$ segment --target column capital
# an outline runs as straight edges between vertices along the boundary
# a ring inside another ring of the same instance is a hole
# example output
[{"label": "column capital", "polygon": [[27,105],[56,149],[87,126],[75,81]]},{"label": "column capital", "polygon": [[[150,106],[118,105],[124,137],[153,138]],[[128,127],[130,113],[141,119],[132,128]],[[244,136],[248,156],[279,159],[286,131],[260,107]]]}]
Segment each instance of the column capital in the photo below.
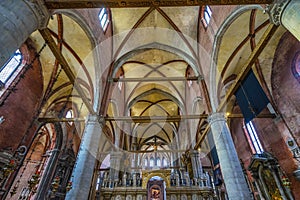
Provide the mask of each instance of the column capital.
[{"label": "column capital", "polygon": [[113,159],[118,159],[122,157],[123,155],[123,153],[119,151],[112,151],[110,154],[110,158]]},{"label": "column capital", "polygon": [[42,29],[47,27],[48,22],[50,18],[50,13],[46,6],[45,7],[45,2],[42,0],[23,0],[27,5],[31,7],[33,12],[38,20],[38,29]]},{"label": "column capital", "polygon": [[210,114],[208,118],[208,122],[211,124],[215,122],[220,121],[226,122],[227,118],[226,120],[226,116],[225,113],[219,113],[215,112],[215,113]]},{"label": "column capital", "polygon": [[199,151],[194,149],[190,149],[189,152],[191,157],[194,157],[199,156]]},{"label": "column capital", "polygon": [[284,11],[287,5],[289,4],[290,0],[275,0],[273,3],[267,6],[266,11],[269,14],[271,23],[272,23],[278,26],[281,25],[281,18],[282,14]]},{"label": "column capital", "polygon": [[87,123],[92,122],[98,122],[98,116],[96,115],[89,114],[87,117]]},{"label": "column capital", "polygon": [[105,120],[104,117],[96,115],[90,114],[89,114],[86,119],[86,123],[89,124],[93,124],[98,123],[102,126],[106,125],[105,124]]},{"label": "column capital", "polygon": [[102,116],[97,116],[98,122],[103,126],[104,126],[106,122],[104,117]]}]

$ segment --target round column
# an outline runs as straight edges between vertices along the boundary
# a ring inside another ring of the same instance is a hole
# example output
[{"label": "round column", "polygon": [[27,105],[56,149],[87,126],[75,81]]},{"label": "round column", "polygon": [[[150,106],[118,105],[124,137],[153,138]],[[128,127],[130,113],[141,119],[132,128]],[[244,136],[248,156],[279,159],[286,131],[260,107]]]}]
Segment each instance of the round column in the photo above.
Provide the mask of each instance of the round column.
[{"label": "round column", "polygon": [[192,165],[193,173],[193,178],[198,179],[201,177],[202,177],[202,165],[200,161],[200,156],[199,151],[191,149],[190,152],[191,161]]},{"label": "round column", "polygon": [[19,0],[15,1],[7,0],[0,0],[0,28],[1,32],[0,39],[0,67],[2,67],[9,59],[13,54],[30,35],[33,32],[38,29],[46,27],[50,15],[47,9],[43,4],[43,0]]},{"label": "round column", "polygon": [[79,200],[88,199],[89,194],[91,185],[93,178],[93,174],[97,158],[99,142],[100,142],[100,138],[102,134],[102,127],[103,125],[99,123],[96,115],[89,115],[81,142],[80,149],[77,156],[77,160],[72,173],[73,179],[73,184],[72,189],[68,192],[66,196],[66,200]]},{"label": "round column", "polygon": [[[110,187],[112,188],[116,186],[119,181],[119,175],[121,163],[122,156],[123,156],[122,152],[116,151],[112,151],[110,154],[110,169],[109,174],[110,178]],[[126,173],[126,171],[123,172]]]},{"label": "round column", "polygon": [[213,113],[208,118],[211,128],[211,130],[217,151],[219,159],[221,169],[225,184],[228,196],[230,200],[247,200],[251,199],[251,195],[244,176],[243,172],[233,141],[231,137],[230,131],[227,125],[225,115],[222,113]]},{"label": "round column", "polygon": [[300,11],[299,13],[300,7],[300,1],[298,0],[275,0],[273,4],[270,5],[267,11],[269,12],[271,22],[275,24],[276,25],[281,25],[283,26],[289,31],[300,41],[300,29],[299,31],[300,23]]}]

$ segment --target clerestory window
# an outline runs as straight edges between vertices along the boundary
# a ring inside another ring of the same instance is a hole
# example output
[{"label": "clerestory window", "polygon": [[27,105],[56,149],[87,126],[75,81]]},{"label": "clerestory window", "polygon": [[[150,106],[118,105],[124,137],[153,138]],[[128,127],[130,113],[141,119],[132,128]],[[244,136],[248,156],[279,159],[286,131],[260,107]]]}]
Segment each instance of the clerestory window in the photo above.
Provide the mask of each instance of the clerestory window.
[{"label": "clerestory window", "polygon": [[161,166],[161,162],[160,158],[157,158],[157,162],[156,165],[160,167]]},{"label": "clerestory window", "polygon": [[205,28],[209,25],[210,21],[211,21],[212,13],[210,6],[206,5],[207,6],[204,6],[202,13],[202,22]]},{"label": "clerestory window", "polygon": [[17,69],[22,65],[22,60],[23,58],[21,53],[18,49],[9,60],[0,70],[0,86],[2,89],[9,80]]},{"label": "clerestory window", "polygon": [[105,32],[108,26],[109,22],[109,20],[107,10],[106,8],[101,8],[101,9],[98,16],[100,21],[100,24],[104,32]]},{"label": "clerestory window", "polygon": [[262,154],[264,151],[260,141],[258,137],[257,133],[253,124],[252,121],[251,121],[244,125],[244,131],[245,133],[253,153],[258,154]]},{"label": "clerestory window", "polygon": [[154,167],[154,158],[152,156],[150,159],[150,167]]},{"label": "clerestory window", "polygon": [[[74,118],[74,114],[72,109],[71,109],[67,111],[66,114],[65,118],[70,119]],[[71,125],[74,123],[71,121],[67,122]]]}]

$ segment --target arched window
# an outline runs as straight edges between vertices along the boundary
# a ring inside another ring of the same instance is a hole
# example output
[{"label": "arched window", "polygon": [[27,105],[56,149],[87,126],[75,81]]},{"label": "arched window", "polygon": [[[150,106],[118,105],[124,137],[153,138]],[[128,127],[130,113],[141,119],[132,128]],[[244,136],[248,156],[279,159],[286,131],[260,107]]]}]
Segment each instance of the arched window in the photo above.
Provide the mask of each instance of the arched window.
[{"label": "arched window", "polygon": [[204,6],[202,11],[201,18],[202,18],[201,20],[205,28],[209,25],[211,19],[212,13],[210,6],[206,5],[207,6]]},{"label": "arched window", "polygon": [[106,8],[101,8],[101,9],[98,16],[100,21],[100,24],[104,32],[105,30],[106,32],[107,27],[109,23],[108,15],[107,10]]},{"label": "arched window", "polygon": [[145,158],[144,161],[144,166],[147,167],[148,167],[148,158]]},{"label": "arched window", "polygon": [[154,165],[154,158],[152,156],[150,159],[150,167],[153,167]]},{"label": "arched window", "polygon": [[162,160],[162,165],[163,167],[167,167],[168,165],[167,161],[165,157],[163,157]]},{"label": "arched window", "polygon": [[160,168],[161,164],[161,159],[159,158],[157,158],[157,166],[159,166]]},{"label": "arched window", "polygon": [[[118,82],[118,87],[119,91],[121,91],[123,86],[123,82],[121,81]],[[123,74],[122,76],[121,74],[119,78],[120,79],[124,78]]]},{"label": "arched window", "polygon": [[22,59],[23,59],[21,52],[18,50],[17,50],[7,63],[0,69],[0,88],[3,88],[4,86],[13,74],[22,63]]},{"label": "arched window", "polygon": [[262,154],[264,151],[260,141],[258,137],[254,126],[252,122],[252,120],[245,125],[244,126],[244,131],[246,134],[246,138],[247,136],[248,141],[253,152],[253,153],[258,154]]},{"label": "arched window", "polygon": [[[66,113],[66,117],[65,115],[66,119],[69,119],[74,118],[74,114],[72,109],[68,110]],[[71,121],[67,122],[71,125],[74,123]]]}]

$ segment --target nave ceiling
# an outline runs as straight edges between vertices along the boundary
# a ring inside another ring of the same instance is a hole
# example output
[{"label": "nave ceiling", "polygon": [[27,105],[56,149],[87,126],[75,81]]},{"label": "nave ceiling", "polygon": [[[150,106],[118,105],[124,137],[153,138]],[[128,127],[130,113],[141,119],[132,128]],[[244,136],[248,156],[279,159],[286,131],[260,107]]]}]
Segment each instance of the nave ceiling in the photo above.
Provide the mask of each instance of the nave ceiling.
[{"label": "nave ceiling", "polygon": [[[220,99],[222,86],[238,74],[269,25],[268,15],[259,10],[247,10],[232,20],[219,36],[218,52],[215,62],[217,67],[216,78],[211,79],[211,53],[216,49],[200,45],[199,41],[208,40],[207,44],[213,43],[214,38],[201,38],[205,32],[216,33],[218,24],[213,13],[222,9],[221,5],[212,7],[213,12],[211,24],[206,30],[201,22],[201,7],[186,7],[116,8],[111,9],[110,27],[113,35],[98,45],[94,45],[98,38],[92,38],[94,28],[88,28],[77,18],[80,11],[72,11],[58,10],[50,19],[48,27],[57,47],[62,53],[76,77],[76,80],[83,89],[85,95],[93,107],[99,109],[98,103],[108,102],[105,112],[97,114],[106,116],[110,119],[106,122],[109,138],[113,141],[119,140],[124,141],[122,148],[126,150],[133,150],[132,144],[137,144],[140,151],[169,150],[174,147],[173,142],[179,142],[176,150],[183,151],[189,148],[194,148],[207,124],[205,117],[195,117],[200,115],[209,113],[205,93],[199,81],[203,77],[208,89],[213,84],[217,84]],[[58,105],[62,106],[70,100],[79,114],[75,118],[84,120],[89,112],[80,95],[73,87],[64,71],[47,46],[41,54],[40,59],[43,68],[44,82],[44,91],[48,99],[40,117],[51,117],[51,110]],[[271,60],[277,43],[284,30],[280,28],[260,56],[256,65],[264,65],[257,68],[267,77],[266,84],[270,85]],[[114,50],[107,49],[108,60],[105,65],[98,64],[101,57],[97,48],[102,48],[101,52],[112,44]],[[33,33],[31,37],[39,50],[45,42],[38,31]],[[109,97],[103,94],[105,83],[99,79],[105,79],[108,72],[111,86]],[[95,20],[100,9],[93,8],[86,16]],[[79,133],[84,129],[81,125]]]}]

